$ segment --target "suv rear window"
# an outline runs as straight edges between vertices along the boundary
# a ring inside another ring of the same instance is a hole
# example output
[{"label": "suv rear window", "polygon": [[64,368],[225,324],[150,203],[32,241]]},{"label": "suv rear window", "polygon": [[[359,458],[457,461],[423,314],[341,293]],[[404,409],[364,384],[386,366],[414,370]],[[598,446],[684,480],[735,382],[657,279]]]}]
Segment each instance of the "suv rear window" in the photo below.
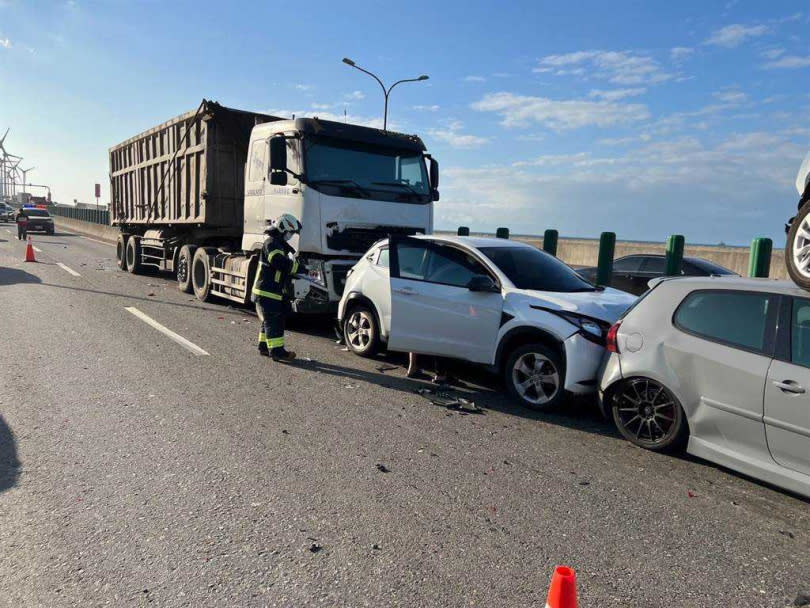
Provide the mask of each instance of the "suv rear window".
[{"label": "suv rear window", "polygon": [[674,325],[684,331],[711,340],[753,351],[767,354],[772,348],[773,337],[768,335],[767,331],[778,307],[778,297],[768,293],[724,291],[697,291],[690,294],[685,298],[676,311],[674,317]]}]

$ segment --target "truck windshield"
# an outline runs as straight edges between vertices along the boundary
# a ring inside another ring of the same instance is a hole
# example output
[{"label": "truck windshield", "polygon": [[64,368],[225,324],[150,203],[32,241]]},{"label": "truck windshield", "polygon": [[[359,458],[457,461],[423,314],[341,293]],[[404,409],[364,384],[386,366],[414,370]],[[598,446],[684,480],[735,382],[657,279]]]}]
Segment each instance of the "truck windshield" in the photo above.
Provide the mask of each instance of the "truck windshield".
[{"label": "truck windshield", "polygon": [[411,203],[426,203],[432,200],[425,164],[421,154],[411,151],[405,151],[350,142],[318,140],[309,140],[305,148],[305,178],[307,184],[330,195],[378,199]]}]

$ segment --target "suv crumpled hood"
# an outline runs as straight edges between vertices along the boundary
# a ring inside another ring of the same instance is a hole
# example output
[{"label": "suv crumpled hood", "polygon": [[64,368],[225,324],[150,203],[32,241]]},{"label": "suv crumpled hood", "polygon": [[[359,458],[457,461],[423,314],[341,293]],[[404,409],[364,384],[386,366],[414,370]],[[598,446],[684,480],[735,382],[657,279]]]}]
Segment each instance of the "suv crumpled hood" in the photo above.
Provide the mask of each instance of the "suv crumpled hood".
[{"label": "suv crumpled hood", "polygon": [[528,290],[515,290],[507,293],[506,300],[515,306],[538,306],[549,309],[570,312],[594,318],[613,324],[636,301],[637,297],[622,291],[611,288],[606,288],[602,291],[584,292],[547,292]]}]

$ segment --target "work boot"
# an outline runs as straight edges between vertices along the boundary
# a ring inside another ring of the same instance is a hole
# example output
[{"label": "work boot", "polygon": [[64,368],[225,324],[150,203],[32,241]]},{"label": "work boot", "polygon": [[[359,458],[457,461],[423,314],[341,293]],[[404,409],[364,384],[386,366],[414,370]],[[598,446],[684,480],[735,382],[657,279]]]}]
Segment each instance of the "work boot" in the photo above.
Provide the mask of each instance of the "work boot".
[{"label": "work boot", "polygon": [[258,351],[261,356],[270,356],[270,352],[266,344],[263,343],[258,345]]},{"label": "work boot", "polygon": [[288,351],[282,348],[283,349],[274,349],[271,353],[271,357],[273,361],[282,362],[290,362],[296,358],[296,352]]}]

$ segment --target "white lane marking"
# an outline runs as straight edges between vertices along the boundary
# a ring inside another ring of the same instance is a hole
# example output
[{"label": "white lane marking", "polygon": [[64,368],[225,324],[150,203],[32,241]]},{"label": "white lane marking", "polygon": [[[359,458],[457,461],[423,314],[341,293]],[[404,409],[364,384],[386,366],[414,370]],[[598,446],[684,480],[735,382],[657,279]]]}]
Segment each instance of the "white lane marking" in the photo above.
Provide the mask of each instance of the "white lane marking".
[{"label": "white lane marking", "polygon": [[42,253],[42,250],[37,247],[32,245],[33,248],[35,252],[40,253]]},{"label": "white lane marking", "polygon": [[13,234],[13,232],[9,229],[6,229],[4,230],[10,234]]},{"label": "white lane marking", "polygon": [[76,277],[80,277],[81,275],[77,272],[64,264],[57,261],[57,265],[64,270],[70,274]]},{"label": "white lane marking", "polygon": [[81,238],[101,244],[113,247],[117,246],[116,245],[116,243],[112,243],[108,241],[104,241],[97,239],[96,239],[82,235],[79,235]]},{"label": "white lane marking", "polygon": [[162,325],[135,307],[125,307],[126,310],[149,325],[161,332],[194,354],[200,356],[209,356],[208,352],[181,336]]}]

